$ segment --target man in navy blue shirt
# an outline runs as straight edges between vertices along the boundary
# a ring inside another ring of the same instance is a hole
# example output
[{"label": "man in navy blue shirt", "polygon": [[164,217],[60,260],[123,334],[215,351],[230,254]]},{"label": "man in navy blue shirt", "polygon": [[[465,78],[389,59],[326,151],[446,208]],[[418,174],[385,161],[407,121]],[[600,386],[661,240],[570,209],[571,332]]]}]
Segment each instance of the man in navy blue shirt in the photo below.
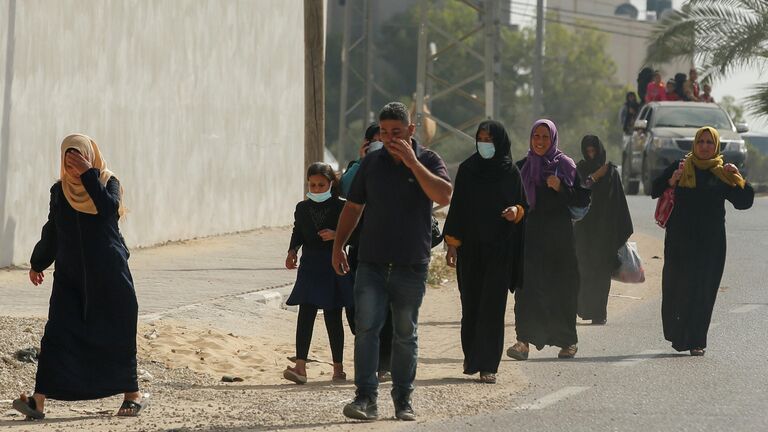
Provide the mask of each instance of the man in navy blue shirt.
[{"label": "man in navy blue shirt", "polygon": [[391,372],[393,385],[392,394],[397,419],[415,420],[411,399],[417,364],[417,333],[418,313],[425,291],[431,246],[431,212],[433,201],[443,206],[450,203],[452,188],[445,164],[436,153],[420,146],[412,137],[416,126],[411,123],[407,107],[403,103],[393,102],[386,105],[379,114],[380,138],[385,147],[371,152],[362,160],[339,220],[333,251],[333,267],[341,275],[350,271],[344,248],[364,209],[366,219],[360,234],[359,261],[354,288],[356,317],[355,356],[355,382],[357,389],[355,400],[344,408],[344,415],[353,419],[372,420],[378,418],[377,402],[378,390],[377,370],[380,332],[388,313],[392,315],[393,333]]}]

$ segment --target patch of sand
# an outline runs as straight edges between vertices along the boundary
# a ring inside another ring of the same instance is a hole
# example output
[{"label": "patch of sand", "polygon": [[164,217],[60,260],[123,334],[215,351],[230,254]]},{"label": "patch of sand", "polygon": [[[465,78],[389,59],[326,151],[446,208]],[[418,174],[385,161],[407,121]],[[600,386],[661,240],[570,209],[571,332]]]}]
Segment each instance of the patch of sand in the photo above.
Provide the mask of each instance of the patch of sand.
[{"label": "patch of sand", "polygon": [[[120,402],[120,396],[95,401],[71,402],[49,401],[47,421],[26,423],[11,411],[0,410],[0,429],[39,431],[49,430],[105,432],[119,430],[239,431],[287,428],[301,430],[360,430],[360,425],[344,418],[340,410],[355,395],[352,380],[342,384],[331,383],[332,368],[330,350],[321,315],[316,322],[310,357],[319,361],[308,365],[309,385],[299,386],[285,381],[280,374],[294,351],[296,313],[288,310],[257,305],[245,297],[225,297],[163,315],[162,319],[141,323],[138,337],[140,375],[145,371],[151,376],[141,381],[142,390],[152,393],[152,406],[139,419],[122,419],[111,416]],[[430,422],[454,416],[465,416],[509,408],[515,394],[529,385],[514,361],[501,361],[498,385],[483,385],[462,374],[462,355],[460,343],[460,304],[456,284],[454,280],[441,287],[428,289],[420,317],[419,341],[420,349],[414,404],[420,422]],[[609,321],[630,308],[659,294],[662,260],[651,257],[663,257],[661,241],[648,236],[635,235],[646,270],[646,283],[633,285],[614,283],[609,301]],[[391,386],[388,382],[380,387],[379,409],[382,421],[362,426],[367,430],[391,430],[405,428],[406,424],[390,420],[394,413],[388,394]],[[32,389],[35,365],[22,365],[12,370],[0,363],[0,377],[7,376],[19,381],[13,392],[20,388]],[[514,341],[513,301],[511,295],[507,310],[507,346]],[[352,379],[353,337],[347,332],[345,359],[348,375]],[[31,328],[29,335],[40,335],[44,321],[20,323]],[[221,375],[235,375],[244,378],[243,383],[221,383]],[[0,399],[15,397],[11,392],[3,391]],[[580,325],[579,331],[590,331]]]}]

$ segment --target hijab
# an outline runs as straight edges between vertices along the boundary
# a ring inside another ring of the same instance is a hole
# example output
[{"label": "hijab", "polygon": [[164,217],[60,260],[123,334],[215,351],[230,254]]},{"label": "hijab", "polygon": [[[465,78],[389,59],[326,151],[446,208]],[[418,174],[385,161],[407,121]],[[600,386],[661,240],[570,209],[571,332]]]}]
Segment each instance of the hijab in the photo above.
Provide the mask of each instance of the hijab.
[{"label": "hijab", "polygon": [[[564,153],[558,148],[559,140],[556,126],[551,120],[545,119],[540,119],[533,124],[529,140],[529,149],[526,160],[522,168],[521,173],[523,183],[528,200],[531,209],[535,208],[536,200],[536,187],[544,185],[548,176],[555,175],[569,187],[573,187],[576,173],[576,166],[573,160]],[[535,130],[539,125],[544,125],[549,129],[551,146],[543,156],[536,154],[532,147],[532,138]]]},{"label": "hijab", "polygon": [[640,97],[640,101],[644,101],[646,94],[646,90],[649,83],[653,81],[654,71],[651,67],[645,67],[639,72],[637,80],[638,88],[638,92]]},{"label": "hijab", "polygon": [[[71,206],[77,211],[88,214],[98,214],[95,204],[79,178],[73,178],[66,171],[65,157],[67,150],[72,149],[76,150],[95,168],[99,170],[99,181],[104,187],[111,177],[115,177],[113,173],[107,169],[107,165],[100,152],[98,145],[88,136],[81,134],[73,134],[64,138],[61,147],[61,163],[60,178],[63,192],[65,197]],[[121,187],[120,196],[119,216],[124,214],[124,208],[122,202],[122,189]]]},{"label": "hijab", "polygon": [[[581,148],[583,159],[577,165],[577,169],[582,179],[593,173],[606,163],[607,157],[606,151],[604,146],[598,137],[594,135],[585,135],[581,142]],[[587,153],[588,147],[592,147],[596,149],[596,154],[594,159],[590,159]]]},{"label": "hijab", "polygon": [[684,86],[687,79],[686,75],[682,73],[678,73],[674,76],[675,88],[675,92],[681,101],[686,101],[690,99],[685,95]]},{"label": "hijab", "polygon": [[[636,111],[639,107],[639,104],[637,100],[636,96],[634,92],[627,92],[626,96],[625,97],[625,106],[628,108],[634,108]],[[635,101],[631,100],[631,99],[634,95],[635,97]]]},{"label": "hijab", "polygon": [[479,125],[476,135],[476,147],[477,145],[477,136],[482,129],[491,135],[495,149],[494,157],[487,159],[483,159],[477,152],[470,157],[468,167],[479,179],[490,181],[498,181],[504,174],[513,170],[514,164],[511,155],[511,141],[507,132],[502,123],[492,120],[486,120]]},{"label": "hijab", "polygon": [[708,170],[720,180],[732,187],[737,186],[744,189],[746,182],[741,175],[725,171],[724,166],[723,158],[721,154],[721,145],[718,131],[712,127],[706,126],[699,129],[696,133],[694,140],[694,146],[704,132],[709,132],[712,136],[715,143],[715,155],[710,159],[700,159],[696,156],[694,151],[690,152],[684,160],[683,174],[679,182],[679,187],[696,188],[696,180],[695,169],[704,170]]}]

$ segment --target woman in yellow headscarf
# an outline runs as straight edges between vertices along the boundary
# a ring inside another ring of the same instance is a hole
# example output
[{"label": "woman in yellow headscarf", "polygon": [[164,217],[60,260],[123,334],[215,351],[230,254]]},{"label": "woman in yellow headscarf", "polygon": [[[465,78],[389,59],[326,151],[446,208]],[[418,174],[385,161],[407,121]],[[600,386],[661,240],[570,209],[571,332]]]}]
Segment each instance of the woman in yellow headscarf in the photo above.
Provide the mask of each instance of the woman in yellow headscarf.
[{"label": "woman in yellow headscarf", "polygon": [[102,398],[123,393],[124,401],[117,414],[121,416],[136,416],[147,405],[138,388],[136,364],[136,333],[138,306],[128,262],[129,253],[118,227],[119,218],[123,214],[122,189],[119,181],[107,167],[96,143],[84,134],[66,136],[62,143],[60,179],[51,189],[48,220],[43,227],[41,239],[35,246],[31,259],[30,281],[37,286],[44,282],[44,271],[55,262],[55,268],[48,320],[42,339],[34,395],[23,395],[13,402],[13,407],[29,418],[44,418],[44,403],[47,398],[63,400],[82,400]]},{"label": "woman in yellow headscarf", "polygon": [[662,318],[665,337],[677,351],[689,350],[692,356],[703,356],[707,344],[707,334],[716,297],[723,272],[726,256],[725,211],[724,201],[729,201],[738,210],[751,208],[755,191],[744,179],[735,164],[725,163],[721,154],[719,133],[713,127],[703,127],[696,132],[692,151],[681,161],[675,161],[654,181],[651,194],[654,199],[660,197],[667,188],[675,188],[675,204],[666,226],[665,251],[662,285]]}]

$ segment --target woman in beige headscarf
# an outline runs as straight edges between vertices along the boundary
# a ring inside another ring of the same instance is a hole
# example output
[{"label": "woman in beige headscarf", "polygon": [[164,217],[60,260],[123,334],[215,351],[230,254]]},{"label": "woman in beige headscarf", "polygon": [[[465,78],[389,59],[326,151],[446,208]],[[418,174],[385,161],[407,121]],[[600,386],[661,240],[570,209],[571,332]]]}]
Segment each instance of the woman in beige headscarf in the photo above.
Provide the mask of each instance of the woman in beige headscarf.
[{"label": "woman in beige headscarf", "polygon": [[726,255],[725,214],[724,201],[730,201],[735,209],[743,210],[752,207],[754,190],[744,179],[735,164],[724,163],[720,150],[719,132],[713,127],[703,127],[696,132],[692,151],[681,161],[675,161],[654,181],[651,194],[654,198],[660,197],[667,188],[674,188],[675,204],[666,226],[663,275],[662,280],[662,318],[665,337],[677,351],[690,351],[691,356],[703,356],[707,345],[707,335],[713,309],[724,268]]},{"label": "woman in beige headscarf", "polygon": [[30,397],[24,394],[13,402],[13,407],[29,418],[44,418],[45,399],[74,400],[96,399],[124,393],[124,401],[117,414],[121,416],[137,416],[146,405],[147,400],[139,393],[136,369],[136,332],[138,307],[128,262],[129,253],[118,227],[119,219],[123,212],[121,184],[107,166],[96,143],[85,135],[75,134],[66,137],[62,142],[60,179],[51,189],[48,221],[43,227],[41,239],[35,247],[31,259],[30,281],[37,286],[44,282],[44,271],[55,262],[55,269],[48,320],[42,340],[34,394]]}]

